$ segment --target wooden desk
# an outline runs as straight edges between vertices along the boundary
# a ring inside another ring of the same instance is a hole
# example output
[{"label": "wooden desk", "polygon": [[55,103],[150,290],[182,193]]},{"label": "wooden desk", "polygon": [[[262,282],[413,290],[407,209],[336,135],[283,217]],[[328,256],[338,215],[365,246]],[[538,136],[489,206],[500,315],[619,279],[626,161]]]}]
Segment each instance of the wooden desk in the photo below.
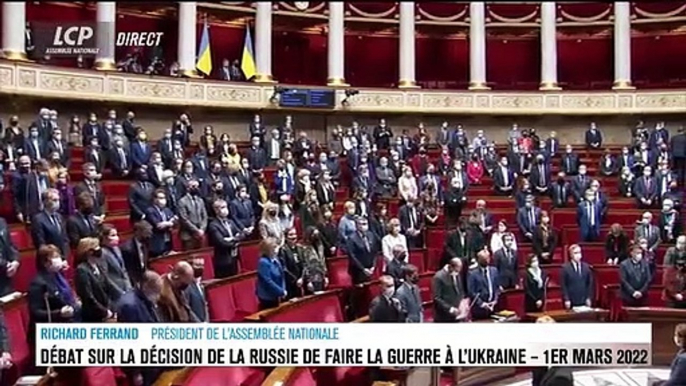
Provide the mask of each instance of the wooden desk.
[{"label": "wooden desk", "polygon": [[603,322],[607,320],[609,315],[609,310],[601,309],[594,309],[593,311],[585,312],[576,312],[569,310],[555,310],[538,313],[527,313],[525,316],[525,321],[530,322],[534,322],[539,318],[546,315],[549,316],[558,322],[589,323]]},{"label": "wooden desk", "polygon": [[642,307],[638,308],[630,307],[623,307],[625,318],[621,321],[633,323],[651,323],[652,327],[652,361],[653,366],[669,366],[677,351],[677,348],[673,341],[675,325],[686,322],[686,310],[656,307]]}]

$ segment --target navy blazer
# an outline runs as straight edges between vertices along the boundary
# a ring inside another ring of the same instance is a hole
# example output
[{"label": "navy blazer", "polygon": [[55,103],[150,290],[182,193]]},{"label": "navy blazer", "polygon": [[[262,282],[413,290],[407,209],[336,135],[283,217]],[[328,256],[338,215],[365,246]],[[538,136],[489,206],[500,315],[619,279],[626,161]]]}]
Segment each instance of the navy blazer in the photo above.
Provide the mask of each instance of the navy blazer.
[{"label": "navy blazer", "polygon": [[134,169],[141,167],[143,165],[147,165],[150,159],[152,152],[151,146],[149,143],[145,143],[145,150],[142,146],[140,141],[133,141],[130,145],[130,151],[129,151],[131,159],[132,167]]},{"label": "navy blazer", "polygon": [[165,207],[161,209],[156,206],[152,206],[148,208],[145,219],[150,223],[153,229],[152,235],[149,244],[149,251],[152,256],[158,256],[170,251],[171,250],[172,236],[172,228],[158,229],[157,225],[164,221],[169,221],[174,217],[174,213],[169,208]]},{"label": "navy blazer", "polygon": [[200,288],[198,283],[193,283],[187,287],[184,291],[188,304],[191,310],[195,320],[198,322],[207,322],[208,320],[206,299],[202,289]]},{"label": "navy blazer", "polygon": [[261,301],[271,302],[276,301],[285,296],[286,288],[284,270],[278,258],[271,258],[263,256],[259,259],[257,273],[256,295]]},{"label": "navy blazer", "polygon": [[231,201],[230,208],[231,218],[241,230],[251,227],[255,225],[255,221],[254,212],[252,207],[252,203],[249,199],[244,201],[236,199],[236,200]]},{"label": "navy blazer", "polygon": [[34,216],[31,222],[31,230],[34,246],[37,250],[41,246],[51,244],[57,246],[62,254],[63,258],[67,257],[69,253],[69,248],[68,239],[65,222],[60,214],[56,212],[57,224],[54,223],[46,211],[41,211]]},{"label": "navy blazer", "polygon": [[561,283],[561,288],[563,297],[563,301],[570,301],[572,307],[585,305],[586,300],[592,300],[594,295],[594,287],[592,273],[588,264],[584,262],[580,262],[580,273],[576,272],[571,262],[567,262],[562,266],[560,275]]},{"label": "navy blazer", "polygon": [[670,366],[670,376],[668,380],[661,386],[679,386],[683,385],[686,381],[686,350],[682,349],[677,353]]},{"label": "navy blazer", "polygon": [[[43,178],[32,172],[27,173],[15,172],[12,174],[11,183],[12,197],[15,215],[20,213],[24,215],[25,220],[29,220],[31,216],[40,211],[41,205],[41,199],[39,196],[38,179]],[[48,186],[47,179],[46,181],[46,186]]]},{"label": "navy blazer", "polygon": [[18,261],[19,257],[19,253],[10,236],[8,226],[6,220],[0,216],[0,296],[3,296],[12,292],[12,278],[8,278],[6,275],[6,266],[8,262]]},{"label": "navy blazer", "polygon": [[[533,234],[537,225],[540,221],[541,212],[540,208],[534,207],[527,209],[526,206],[518,209],[517,213],[516,218],[517,223],[520,229],[523,234],[528,233]],[[535,223],[532,223],[530,216],[530,210],[534,210]]]},{"label": "navy blazer", "polygon": [[649,199],[653,199],[657,196],[658,192],[658,184],[655,178],[649,177],[650,182],[650,186],[647,185],[645,177],[641,176],[635,180],[634,187],[634,193],[637,199],[645,198]]},{"label": "navy blazer", "polygon": [[125,323],[157,323],[159,320],[155,311],[155,305],[147,299],[139,289],[135,289],[125,293],[119,300],[116,306],[117,317],[117,321]]},{"label": "navy blazer", "polygon": [[497,301],[499,294],[498,278],[499,274],[496,268],[491,266],[487,266],[488,278],[490,278],[490,291],[489,288],[489,283],[484,273],[484,268],[478,267],[470,270],[467,279],[467,291],[469,296],[477,307],[480,307],[482,303],[487,302]]},{"label": "navy blazer", "polygon": [[601,216],[602,209],[600,205],[596,203],[591,203],[593,209],[593,213],[595,226],[591,228],[591,218],[588,211],[588,205],[587,201],[583,201],[578,204],[577,209],[577,216],[578,224],[584,231],[589,230],[592,228],[595,230],[599,230],[601,226],[602,221]]}]

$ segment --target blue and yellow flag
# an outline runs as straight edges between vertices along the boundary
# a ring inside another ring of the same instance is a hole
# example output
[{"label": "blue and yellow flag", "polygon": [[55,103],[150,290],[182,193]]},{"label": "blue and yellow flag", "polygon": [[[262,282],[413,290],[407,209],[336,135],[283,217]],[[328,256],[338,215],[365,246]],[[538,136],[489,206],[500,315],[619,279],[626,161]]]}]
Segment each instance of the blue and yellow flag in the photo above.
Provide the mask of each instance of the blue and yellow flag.
[{"label": "blue and yellow flag", "polygon": [[212,61],[210,43],[209,31],[209,27],[207,22],[205,20],[199,49],[197,59],[196,66],[197,70],[198,70],[207,76],[211,75],[212,67]]},{"label": "blue and yellow flag", "polygon": [[250,31],[250,27],[246,24],[246,32],[243,49],[241,63],[241,69],[244,75],[246,80],[249,80],[255,76],[256,72],[255,55],[254,53],[252,39]]}]

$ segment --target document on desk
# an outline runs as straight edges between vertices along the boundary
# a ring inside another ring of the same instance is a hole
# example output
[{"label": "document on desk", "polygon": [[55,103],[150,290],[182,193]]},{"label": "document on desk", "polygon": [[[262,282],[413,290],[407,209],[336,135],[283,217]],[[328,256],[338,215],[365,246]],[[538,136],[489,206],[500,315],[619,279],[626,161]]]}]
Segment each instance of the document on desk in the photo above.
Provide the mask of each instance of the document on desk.
[{"label": "document on desk", "polygon": [[572,308],[572,311],[578,313],[591,312],[595,310],[594,308],[586,306],[578,306]]}]

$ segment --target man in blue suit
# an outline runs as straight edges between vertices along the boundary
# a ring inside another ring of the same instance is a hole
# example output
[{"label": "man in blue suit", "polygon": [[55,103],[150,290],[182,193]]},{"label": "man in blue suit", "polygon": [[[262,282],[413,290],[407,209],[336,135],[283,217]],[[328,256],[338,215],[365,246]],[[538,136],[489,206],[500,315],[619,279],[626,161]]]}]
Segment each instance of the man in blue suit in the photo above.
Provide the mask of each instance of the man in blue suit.
[{"label": "man in blue suit", "polygon": [[597,149],[601,148],[603,141],[603,137],[595,122],[591,122],[589,129],[585,132],[585,142],[588,148]]},{"label": "man in blue suit", "polygon": [[274,176],[274,188],[276,192],[276,196],[280,196],[285,194],[292,195],[294,191],[294,183],[293,178],[288,172],[285,163],[282,159],[277,162],[277,172]]},{"label": "man in blue suit", "polygon": [[530,195],[526,197],[525,206],[517,210],[516,220],[522,234],[527,240],[531,240],[535,230],[539,222],[541,209],[534,206],[534,197]]},{"label": "man in blue suit", "polygon": [[[117,321],[125,323],[156,323],[161,322],[157,313],[157,304],[162,288],[162,280],[159,274],[153,271],[145,271],[138,287],[122,295],[116,306],[117,314]],[[124,370],[128,377],[130,384],[135,385],[149,386],[153,384],[159,375],[159,371],[154,368],[143,368],[127,367]]]},{"label": "man in blue suit", "polygon": [[577,244],[573,244],[568,249],[570,260],[562,266],[560,275],[561,287],[565,308],[570,309],[573,307],[586,306],[591,307],[594,291],[594,287],[592,273],[588,264],[582,261],[582,254],[581,247]]},{"label": "man in blue suit", "polygon": [[230,208],[231,218],[241,231],[248,235],[253,234],[255,223],[255,217],[251,199],[246,186],[241,184],[237,190],[237,197],[230,204]]},{"label": "man in blue suit", "polygon": [[489,318],[493,313],[498,302],[500,292],[497,281],[498,277],[498,271],[495,267],[489,266],[490,254],[485,248],[477,254],[477,258],[478,266],[470,271],[467,280],[467,292],[473,303],[472,314],[472,319],[477,320]]},{"label": "man in blue suit", "polygon": [[375,268],[376,258],[379,252],[377,247],[378,243],[376,238],[369,228],[368,220],[363,217],[357,217],[356,222],[356,232],[349,236],[346,245],[349,260],[348,271],[354,284],[358,284],[366,282],[370,280],[373,274]]},{"label": "man in blue suit", "polygon": [[585,195],[585,200],[579,203],[577,207],[577,221],[580,228],[580,235],[583,241],[594,241],[599,237],[601,224],[602,223],[601,216],[602,209],[599,202],[594,199],[594,193],[590,190],[588,190]]},{"label": "man in blue suit", "polygon": [[37,249],[44,245],[52,244],[58,247],[62,253],[62,257],[66,259],[69,253],[69,247],[65,221],[59,211],[60,198],[59,193],[56,189],[49,189],[42,193],[42,201],[45,209],[35,214],[31,221],[31,230],[34,246]]},{"label": "man in blue suit", "polygon": [[622,148],[622,152],[620,156],[617,157],[617,162],[619,163],[619,167],[620,171],[623,167],[627,167],[631,170],[633,170],[635,161],[634,156],[631,152],[630,154],[629,148],[625,146],[625,147]]},{"label": "man in blue suit", "polygon": [[152,152],[151,145],[147,141],[147,135],[143,130],[139,131],[139,132],[135,141],[131,142],[130,147],[130,153],[132,165],[133,169],[139,168],[144,165],[148,164],[150,160]]},{"label": "man in blue suit", "polygon": [[150,240],[149,253],[151,257],[157,257],[168,253],[172,251],[172,230],[178,223],[178,218],[167,206],[167,200],[166,193],[161,189],[157,189],[153,195],[154,200],[152,206],[148,208],[145,219],[150,223],[153,229],[153,233]]},{"label": "man in blue suit", "polygon": [[202,257],[194,256],[190,262],[194,272],[195,281],[187,287],[184,291],[191,313],[192,320],[199,322],[208,322],[208,312],[204,286],[202,282],[204,271],[204,260]]},{"label": "man in blue suit", "polygon": [[681,323],[675,327],[674,338],[675,344],[679,347],[679,351],[673,360],[670,367],[670,375],[668,380],[661,386],[680,386],[686,384],[686,324]]}]

